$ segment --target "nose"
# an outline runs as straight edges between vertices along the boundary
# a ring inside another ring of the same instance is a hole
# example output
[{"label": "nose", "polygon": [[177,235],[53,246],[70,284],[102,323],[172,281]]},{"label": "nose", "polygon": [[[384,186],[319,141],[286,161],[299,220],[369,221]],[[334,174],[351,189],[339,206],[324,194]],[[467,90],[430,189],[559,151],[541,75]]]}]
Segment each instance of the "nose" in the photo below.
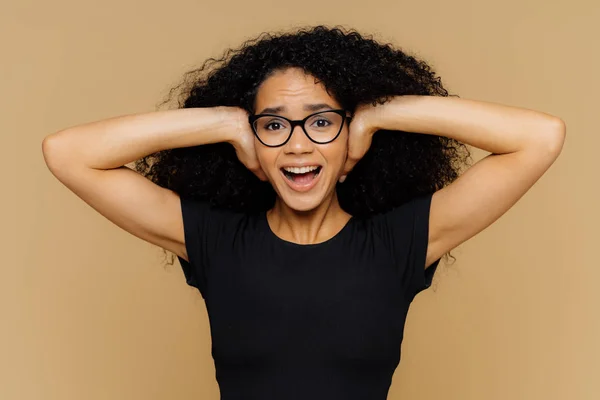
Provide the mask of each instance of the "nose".
[{"label": "nose", "polygon": [[311,153],[314,148],[314,144],[307,136],[300,125],[296,125],[293,129],[291,136],[287,143],[284,146],[284,152],[287,154],[296,154]]}]

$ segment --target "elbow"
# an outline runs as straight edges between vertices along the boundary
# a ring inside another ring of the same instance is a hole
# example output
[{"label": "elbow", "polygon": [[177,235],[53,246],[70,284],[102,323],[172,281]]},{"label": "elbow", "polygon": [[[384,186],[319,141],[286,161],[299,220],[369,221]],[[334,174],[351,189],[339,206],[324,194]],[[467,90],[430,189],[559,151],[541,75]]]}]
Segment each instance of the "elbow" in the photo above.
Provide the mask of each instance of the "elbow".
[{"label": "elbow", "polygon": [[69,161],[68,152],[66,149],[67,145],[64,139],[60,134],[60,132],[57,132],[45,137],[42,142],[42,154],[45,162],[50,171],[55,174],[60,169]]},{"label": "elbow", "polygon": [[566,124],[562,119],[555,117],[551,117],[545,121],[544,125],[540,128],[535,128],[537,132],[528,139],[523,147],[524,152],[531,155],[537,159],[552,163],[561,153],[566,137]]},{"label": "elbow", "polygon": [[56,132],[45,137],[42,141],[42,152],[44,156],[45,157],[46,157],[53,152],[56,147],[58,141],[57,134]]},{"label": "elbow", "polygon": [[562,150],[566,137],[566,125],[565,121],[559,118],[554,117],[551,122],[549,127],[545,133],[547,141],[546,139],[547,150],[552,154],[558,156]]},{"label": "elbow", "polygon": [[43,157],[46,164],[50,169],[52,163],[54,163],[57,145],[56,134],[52,134],[47,136],[43,139],[41,148]]}]

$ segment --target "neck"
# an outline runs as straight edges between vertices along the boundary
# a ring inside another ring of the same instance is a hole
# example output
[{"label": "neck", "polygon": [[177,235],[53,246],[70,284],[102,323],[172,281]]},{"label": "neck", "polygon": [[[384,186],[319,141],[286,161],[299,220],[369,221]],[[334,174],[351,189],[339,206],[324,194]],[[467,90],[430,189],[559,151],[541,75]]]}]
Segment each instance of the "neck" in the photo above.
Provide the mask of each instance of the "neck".
[{"label": "neck", "polygon": [[285,204],[280,198],[277,198],[274,207],[267,212],[267,219],[273,233],[282,239],[299,244],[314,244],[323,242],[328,240],[337,234],[346,224],[351,217],[348,213],[341,209],[337,196],[334,190],[331,196],[314,209],[309,211],[300,212],[292,209]]}]

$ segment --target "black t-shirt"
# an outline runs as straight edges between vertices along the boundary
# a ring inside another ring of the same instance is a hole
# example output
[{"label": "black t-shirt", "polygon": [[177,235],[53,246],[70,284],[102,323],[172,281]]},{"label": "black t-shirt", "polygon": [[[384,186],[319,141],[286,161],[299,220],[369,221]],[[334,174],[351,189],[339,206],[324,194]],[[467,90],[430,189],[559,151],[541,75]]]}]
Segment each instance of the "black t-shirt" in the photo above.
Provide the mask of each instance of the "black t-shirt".
[{"label": "black t-shirt", "polygon": [[439,260],[425,270],[431,194],[416,198],[389,212],[362,219],[352,217],[342,230],[329,240],[318,244],[300,245],[279,238],[270,230],[265,213],[245,214],[213,208],[204,203],[182,196],[181,204],[189,263],[179,257],[187,283],[198,288],[206,303],[212,340],[212,353],[222,400],[354,400],[386,400],[393,373],[399,362],[404,326],[409,306],[415,295],[429,287]]}]

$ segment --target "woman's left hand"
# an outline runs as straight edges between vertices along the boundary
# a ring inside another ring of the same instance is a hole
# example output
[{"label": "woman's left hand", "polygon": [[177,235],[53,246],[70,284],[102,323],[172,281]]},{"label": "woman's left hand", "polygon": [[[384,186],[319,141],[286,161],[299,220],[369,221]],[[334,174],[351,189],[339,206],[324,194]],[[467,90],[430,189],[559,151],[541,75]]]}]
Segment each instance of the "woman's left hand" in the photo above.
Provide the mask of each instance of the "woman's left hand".
[{"label": "woman's left hand", "polygon": [[349,126],[348,147],[348,151],[346,160],[342,174],[339,181],[343,183],[348,174],[354,167],[358,161],[362,158],[369,148],[371,144],[373,134],[380,129],[377,125],[375,109],[379,110],[383,105],[374,106],[370,104],[362,104],[357,106]]}]

